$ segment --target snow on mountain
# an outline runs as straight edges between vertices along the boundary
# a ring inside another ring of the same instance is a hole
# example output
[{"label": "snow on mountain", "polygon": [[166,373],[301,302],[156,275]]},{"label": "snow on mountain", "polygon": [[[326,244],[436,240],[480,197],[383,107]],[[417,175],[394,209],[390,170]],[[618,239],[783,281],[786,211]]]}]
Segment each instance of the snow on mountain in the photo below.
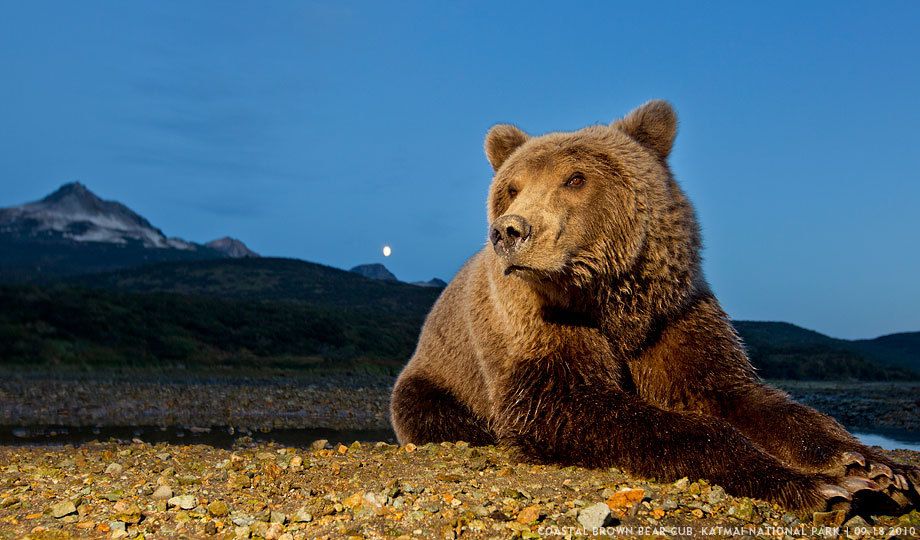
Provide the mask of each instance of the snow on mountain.
[{"label": "snow on mountain", "polygon": [[122,244],[138,242],[148,248],[169,248],[183,250],[197,250],[197,245],[177,238],[169,238],[142,217],[121,203],[101,199],[79,182],[72,182],[64,185],[50,195],[39,201],[0,210],[0,233],[15,233],[25,236],[57,236],[77,242],[96,242]]}]

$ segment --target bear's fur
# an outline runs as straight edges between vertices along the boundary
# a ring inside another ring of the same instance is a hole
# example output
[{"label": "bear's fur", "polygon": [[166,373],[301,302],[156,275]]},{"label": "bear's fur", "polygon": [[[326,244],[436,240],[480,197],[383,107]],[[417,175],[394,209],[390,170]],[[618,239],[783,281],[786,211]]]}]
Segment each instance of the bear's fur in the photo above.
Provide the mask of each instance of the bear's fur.
[{"label": "bear's fur", "polygon": [[444,291],[426,320],[417,349],[394,386],[390,416],[399,441],[417,444],[449,440],[510,445],[528,460],[595,467],[617,466],[638,475],[671,481],[682,476],[709,479],[736,495],[758,497],[799,509],[820,509],[837,496],[848,500],[855,491],[886,489],[902,501],[915,495],[917,469],[895,463],[862,445],[833,420],[761,383],[749,362],[743,346],[700,271],[700,234],[694,209],[674,179],[666,162],[676,134],[677,117],[668,103],[654,100],[612,124],[533,137],[510,125],[495,125],[486,136],[485,151],[495,173],[487,202],[491,243],[470,259]]}]

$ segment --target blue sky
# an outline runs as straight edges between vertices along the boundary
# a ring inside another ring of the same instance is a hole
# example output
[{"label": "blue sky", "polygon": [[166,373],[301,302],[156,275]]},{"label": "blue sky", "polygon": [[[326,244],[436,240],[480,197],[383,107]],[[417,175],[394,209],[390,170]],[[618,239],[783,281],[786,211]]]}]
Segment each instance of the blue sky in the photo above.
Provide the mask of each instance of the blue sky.
[{"label": "blue sky", "polygon": [[[362,3],[340,2],[4,2],[0,28],[0,207],[37,199],[66,181],[79,179],[103,197],[123,201],[171,235],[199,241],[232,234],[264,254],[302,258],[346,268],[361,263],[383,261],[403,280],[449,277],[486,239],[485,199],[491,172],[481,150],[483,135],[494,122],[514,122],[532,134],[610,121],[650,98],[668,98],[677,107],[682,121],[671,165],[696,205],[704,228],[706,272],[724,306],[734,318],[788,321],[844,338],[920,329],[920,177],[920,68],[920,2],[717,2],[595,3],[475,2]],[[379,248],[391,243],[394,255],[384,261]]]}]

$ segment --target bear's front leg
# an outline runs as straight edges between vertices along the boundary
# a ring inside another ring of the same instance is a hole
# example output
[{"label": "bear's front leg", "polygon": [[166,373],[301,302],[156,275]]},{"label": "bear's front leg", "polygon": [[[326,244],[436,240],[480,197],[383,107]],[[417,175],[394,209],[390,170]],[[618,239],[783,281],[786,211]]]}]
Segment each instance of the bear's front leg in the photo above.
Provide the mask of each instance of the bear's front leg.
[{"label": "bear's front leg", "polygon": [[875,481],[903,503],[919,498],[920,475],[917,468],[897,463],[863,445],[830,417],[790,399],[785,393],[765,385],[758,378],[725,315],[713,296],[704,296],[663,330],[657,343],[630,365],[640,396],[671,410],[692,410],[722,418],[761,448],[790,466],[808,472],[836,475],[856,475]]},{"label": "bear's front leg", "polygon": [[503,391],[496,404],[495,427],[500,441],[515,448],[526,458],[537,461],[595,467],[619,467],[632,474],[671,481],[681,477],[704,478],[722,486],[732,494],[766,499],[794,509],[823,509],[832,498],[848,498],[856,491],[879,488],[868,479],[805,473],[791,468],[760,449],[724,420],[702,414],[667,411],[655,407],[620,389],[612,377],[604,377],[611,369],[598,359],[592,366],[589,359],[545,358],[518,362],[506,374],[502,385]]},{"label": "bear's front leg", "polygon": [[870,478],[884,488],[900,491],[910,498],[918,499],[917,487],[920,483],[920,468],[898,463],[862,444],[833,419],[809,407],[791,400],[785,393],[755,381],[751,381],[723,392],[718,399],[723,403],[722,409],[726,420],[772,454],[800,469],[835,475],[854,475]]}]

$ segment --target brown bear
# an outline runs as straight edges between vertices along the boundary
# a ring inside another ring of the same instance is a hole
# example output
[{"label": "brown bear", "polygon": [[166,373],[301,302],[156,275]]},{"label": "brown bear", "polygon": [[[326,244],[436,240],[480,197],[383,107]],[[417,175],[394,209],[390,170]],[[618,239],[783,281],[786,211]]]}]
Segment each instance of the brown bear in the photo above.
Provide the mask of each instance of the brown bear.
[{"label": "brown bear", "polygon": [[486,246],[465,264],[428,314],[416,351],[394,385],[390,418],[400,442],[417,444],[451,440],[510,445],[526,460],[593,467],[615,466],[637,475],[668,481],[681,477],[706,478],[736,495],[756,497],[797,509],[817,509],[865,490],[888,494],[902,504],[917,504],[918,469],[896,463],[861,444],[834,420],[763,384],[750,364],[742,344],[703,276],[700,259],[701,239],[695,212],[666,163],[676,134],[677,118],[670,104],[654,100],[609,125],[595,125],[577,131],[531,136],[511,125],[496,125],[486,136],[485,151],[495,173],[487,202],[490,227]]}]

